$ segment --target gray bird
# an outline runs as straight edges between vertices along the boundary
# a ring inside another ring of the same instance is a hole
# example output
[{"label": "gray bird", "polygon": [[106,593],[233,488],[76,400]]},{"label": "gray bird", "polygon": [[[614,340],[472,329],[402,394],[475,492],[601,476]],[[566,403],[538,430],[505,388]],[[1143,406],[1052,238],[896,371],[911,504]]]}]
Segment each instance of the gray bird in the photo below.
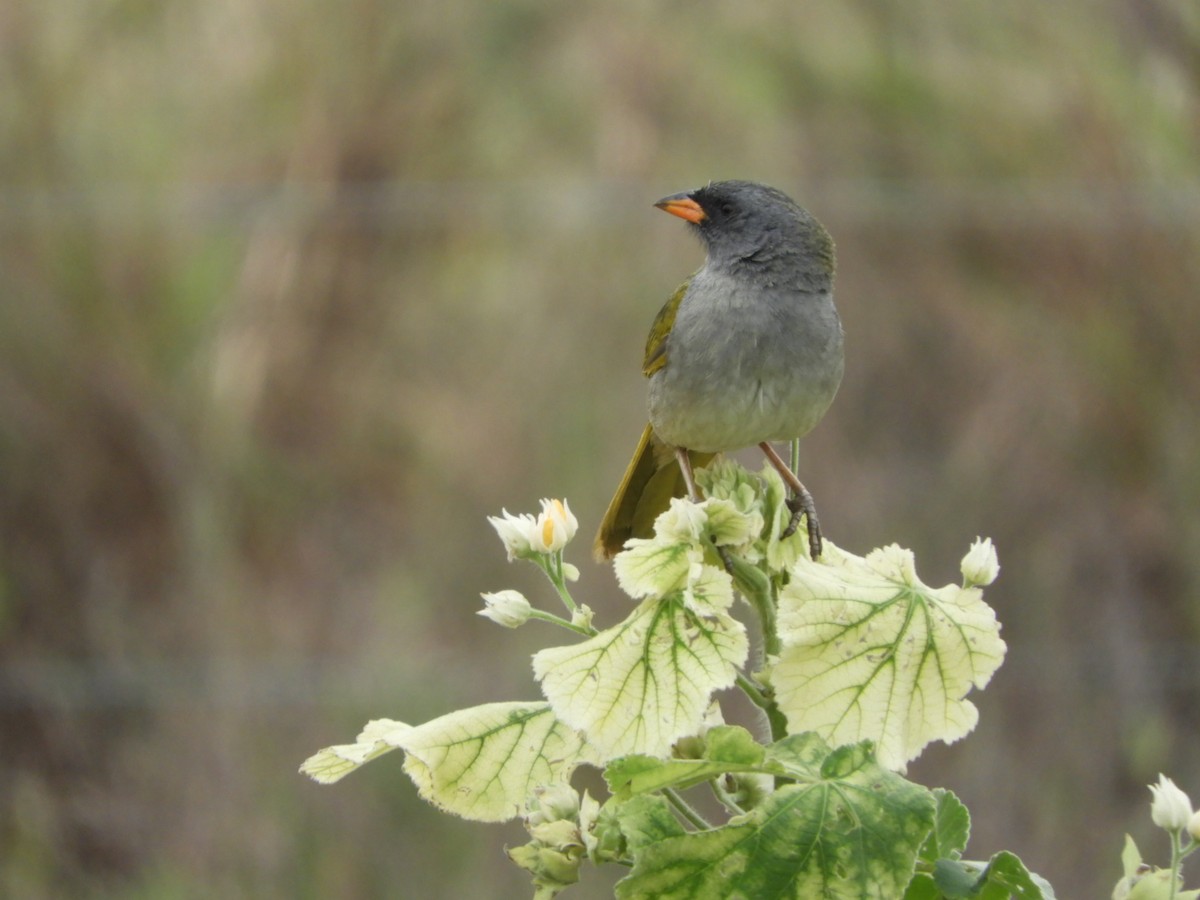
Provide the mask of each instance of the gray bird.
[{"label": "gray bird", "polygon": [[654,205],[689,222],[707,247],[704,265],[679,287],[654,320],[646,344],[642,373],[649,379],[648,400],[649,423],[602,522],[594,547],[598,561],[613,557],[630,537],[649,536],[654,520],[676,495],[700,500],[692,468],[707,465],[716,454],[758,444],[792,491],[790,533],[806,515],[812,559],[821,557],[821,533],[811,495],[769,443],[802,437],[818,423],[833,401],[843,375],[843,330],[831,295],[835,265],[833,240],[817,220],[778,189],[747,181],[724,181],[664,198]]}]

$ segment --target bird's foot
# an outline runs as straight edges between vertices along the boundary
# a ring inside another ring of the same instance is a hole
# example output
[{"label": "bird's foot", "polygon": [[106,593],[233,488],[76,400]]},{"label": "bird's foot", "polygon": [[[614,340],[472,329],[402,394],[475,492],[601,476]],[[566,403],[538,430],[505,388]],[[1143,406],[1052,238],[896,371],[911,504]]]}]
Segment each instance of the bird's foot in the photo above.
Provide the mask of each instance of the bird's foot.
[{"label": "bird's foot", "polygon": [[811,494],[806,490],[802,489],[799,493],[795,494],[785,502],[791,513],[790,521],[781,536],[781,540],[792,536],[797,530],[802,517],[807,517],[810,558],[815,561],[821,557],[823,548],[822,534]]}]

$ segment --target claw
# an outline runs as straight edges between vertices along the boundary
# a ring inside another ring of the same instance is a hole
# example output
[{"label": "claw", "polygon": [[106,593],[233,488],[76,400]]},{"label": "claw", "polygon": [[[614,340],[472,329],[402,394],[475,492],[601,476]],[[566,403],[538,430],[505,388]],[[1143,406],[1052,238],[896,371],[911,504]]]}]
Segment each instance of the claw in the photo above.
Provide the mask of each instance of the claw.
[{"label": "claw", "polygon": [[792,536],[797,530],[802,517],[807,517],[810,558],[815,561],[821,557],[823,550],[823,540],[813,500],[809,491],[805,490],[787,499],[786,504],[792,514],[788,524],[781,536],[782,540]]}]

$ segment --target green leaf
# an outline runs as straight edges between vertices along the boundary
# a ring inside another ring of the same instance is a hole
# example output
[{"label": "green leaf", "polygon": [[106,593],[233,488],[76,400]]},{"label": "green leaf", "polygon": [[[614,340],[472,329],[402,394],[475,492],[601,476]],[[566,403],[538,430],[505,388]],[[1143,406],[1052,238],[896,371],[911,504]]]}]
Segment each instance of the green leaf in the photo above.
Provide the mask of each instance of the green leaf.
[{"label": "green leaf", "polygon": [[997,898],[1009,896],[1023,900],[1054,900],[1054,893],[1049,883],[1044,879],[1030,872],[1016,855],[1008,851],[1003,851],[993,856],[987,868],[986,876],[988,885],[993,884],[1008,891],[1009,895],[997,894]]},{"label": "green leaf", "polygon": [[974,687],[983,688],[1003,660],[1005,649],[993,611],[983,601],[980,589],[952,585],[934,590],[917,579],[911,552],[892,545],[858,558],[828,543],[820,564],[801,557],[792,568],[792,578],[780,595],[778,622],[783,651],[766,675],[775,688],[776,698],[792,732],[815,731],[834,745],[874,740],[880,763],[899,771],[932,740],[951,742],[967,734],[977,722],[977,708],[963,697]]},{"label": "green leaf", "polygon": [[699,732],[713,692],[733,685],[738,667],[747,657],[748,644],[744,626],[722,609],[722,604],[733,601],[728,575],[705,565],[691,586],[663,600],[645,600],[620,624],[578,644],[545,649],[534,655],[534,672],[558,718],[582,733],[604,760],[637,753],[666,757],[676,739]]},{"label": "green leaf", "polygon": [[916,873],[903,896],[903,900],[943,900],[945,895],[939,890],[932,876],[925,873]]},{"label": "green leaf", "polygon": [[558,720],[545,702],[511,702],[482,705],[445,715],[401,734],[395,743],[406,752],[404,767],[424,799],[445,811],[470,820],[494,822],[516,818],[523,813],[526,801],[535,788],[567,780],[579,763],[594,761],[581,736]]},{"label": "green leaf", "polygon": [[660,795],[641,795],[624,801],[610,800],[606,807],[612,805],[624,836],[628,853],[635,853],[645,847],[671,837],[681,836],[686,833],[665,799]]},{"label": "green leaf", "polygon": [[934,878],[943,895],[950,900],[1009,900],[1014,897],[1023,900],[1055,900],[1053,889],[1045,879],[1029,872],[1019,858],[1010,852],[1004,851],[997,854],[987,863],[942,859],[935,866]]},{"label": "green leaf", "polygon": [[605,777],[611,791],[621,799],[670,787],[685,788],[728,773],[762,772],[766,749],[756,742],[747,730],[737,726],[721,726],[710,730],[706,736],[705,754],[699,759],[662,759],[641,755],[626,757],[614,761],[606,768]]},{"label": "green leaf", "polygon": [[937,787],[933,792],[937,804],[934,828],[921,849],[921,858],[931,863],[943,858],[953,860],[960,857],[968,842],[970,829],[970,816],[965,806],[951,791]]},{"label": "green leaf", "polygon": [[865,746],[830,751],[813,735],[786,739],[769,750],[765,762],[789,767],[802,782],[782,787],[749,813],[720,828],[669,838],[646,846],[636,853],[634,871],[617,885],[618,898],[703,898],[758,897],[841,900],[892,900],[902,895],[910,880],[917,851],[933,824],[935,804],[929,791],[879,767]]},{"label": "green leaf", "polygon": [[984,865],[976,863],[965,863],[958,860],[940,859],[934,863],[934,881],[942,896],[951,900],[960,900],[977,897],[984,884],[983,877]]}]

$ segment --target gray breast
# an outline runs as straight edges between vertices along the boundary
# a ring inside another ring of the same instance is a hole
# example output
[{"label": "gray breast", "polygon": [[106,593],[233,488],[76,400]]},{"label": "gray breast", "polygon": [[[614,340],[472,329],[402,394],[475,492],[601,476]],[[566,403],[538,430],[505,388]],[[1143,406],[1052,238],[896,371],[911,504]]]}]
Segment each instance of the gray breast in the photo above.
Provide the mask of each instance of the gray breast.
[{"label": "gray breast", "polygon": [[731,450],[765,441],[782,441],[801,436],[813,428],[831,404],[843,374],[842,331],[830,292],[818,294],[764,287],[748,288],[730,278],[699,272],[678,309],[676,321],[667,343],[667,364],[649,379],[649,418],[658,435],[669,444],[706,452]]}]

